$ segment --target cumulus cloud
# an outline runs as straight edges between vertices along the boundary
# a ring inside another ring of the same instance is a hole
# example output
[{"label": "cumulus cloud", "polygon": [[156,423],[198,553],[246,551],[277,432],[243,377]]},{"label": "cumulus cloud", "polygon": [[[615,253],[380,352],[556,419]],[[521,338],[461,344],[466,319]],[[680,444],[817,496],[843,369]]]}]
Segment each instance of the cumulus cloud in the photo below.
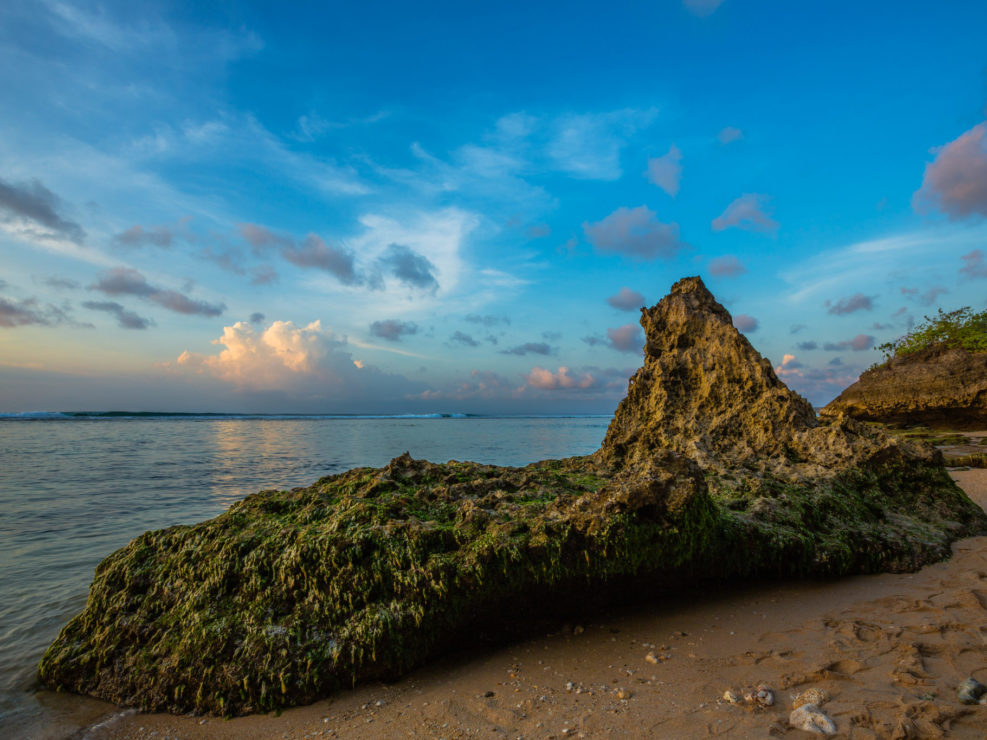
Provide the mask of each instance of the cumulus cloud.
[{"label": "cumulus cloud", "polygon": [[759,323],[757,319],[747,314],[738,314],[733,317],[733,324],[740,332],[751,333],[758,329]]},{"label": "cumulus cloud", "polygon": [[377,262],[377,267],[382,273],[390,275],[410,287],[434,294],[439,289],[439,284],[435,276],[436,268],[434,264],[425,257],[406,245],[396,244],[391,244]]},{"label": "cumulus cloud", "polygon": [[724,0],[683,0],[683,6],[690,12],[699,17],[706,17],[714,13]]},{"label": "cumulus cloud", "polygon": [[211,304],[207,302],[196,300],[176,291],[165,289],[151,285],[138,270],[131,268],[114,268],[100,275],[97,281],[88,287],[91,290],[96,290],[110,296],[125,295],[134,295],[153,302],[170,311],[188,315],[213,316],[221,315],[226,308],[224,304]]},{"label": "cumulus cloud", "polygon": [[381,321],[374,321],[370,326],[370,331],[372,335],[391,341],[399,341],[402,336],[417,334],[419,327],[413,322],[406,322],[393,319]]},{"label": "cumulus cloud", "polygon": [[264,322],[265,318],[265,314],[259,312],[255,312],[250,315],[249,320],[251,324],[260,324]]},{"label": "cumulus cloud", "polygon": [[551,228],[545,224],[536,224],[529,227],[526,232],[529,239],[536,239],[545,238],[551,234]]},{"label": "cumulus cloud", "polygon": [[819,346],[817,341],[813,340],[809,340],[798,343],[796,346],[799,350],[808,351],[816,350]]},{"label": "cumulus cloud", "polygon": [[229,383],[244,392],[261,392],[296,396],[310,402],[330,400],[376,405],[383,399],[396,399],[421,389],[401,376],[386,374],[364,363],[356,364],[343,341],[336,338],[317,321],[300,328],[289,321],[275,321],[262,332],[244,321],[224,327],[222,336],[212,342],[224,348],[216,354],[202,354],[185,351],[177,360],[176,369],[208,375]]},{"label": "cumulus cloud", "polygon": [[976,215],[987,216],[987,123],[981,123],[961,135],[956,139],[937,150],[934,161],[926,165],[922,186],[913,197],[913,207],[918,211],[929,205],[946,214],[950,220],[957,220]]},{"label": "cumulus cloud", "polygon": [[858,351],[866,351],[874,346],[875,339],[872,335],[858,334],[853,339],[837,342],[827,342],[823,344],[824,351],[843,351],[847,350]]},{"label": "cumulus cloud", "polygon": [[455,344],[459,344],[464,346],[475,347],[479,346],[479,343],[472,336],[457,330],[450,337],[449,341]]},{"label": "cumulus cloud", "polygon": [[535,365],[524,377],[526,391],[531,390],[553,392],[568,392],[576,394],[618,394],[626,390],[628,378],[634,373],[632,369],[586,367],[577,369],[561,366],[555,371]]},{"label": "cumulus cloud", "polygon": [[135,247],[148,245],[163,248],[171,247],[175,237],[174,233],[169,227],[162,225],[146,228],[141,225],[137,224],[118,234],[114,237],[115,241],[126,246]]},{"label": "cumulus cloud", "polygon": [[679,192],[682,169],[681,163],[682,157],[681,151],[676,146],[672,145],[666,154],[655,158],[649,158],[645,174],[648,180],[662,189],[673,198]]},{"label": "cumulus cloud", "polygon": [[33,236],[50,239],[64,239],[81,245],[87,235],[81,226],[60,214],[62,207],[61,199],[36,179],[27,183],[15,184],[0,179],[0,224],[6,224]]},{"label": "cumulus cloud", "polygon": [[747,272],[746,268],[737,257],[730,255],[726,255],[712,259],[709,263],[708,268],[711,275],[719,277],[736,277]]},{"label": "cumulus cloud", "polygon": [[119,326],[126,329],[139,330],[144,330],[155,324],[151,320],[140,316],[134,312],[125,309],[121,304],[111,301],[87,301],[82,303],[82,306],[88,309],[105,312],[114,316],[117,320]]},{"label": "cumulus cloud", "polygon": [[743,133],[739,128],[728,126],[719,131],[717,138],[720,144],[724,145],[743,139]]},{"label": "cumulus cloud", "polygon": [[624,311],[634,311],[644,306],[645,298],[642,294],[625,286],[620,289],[615,295],[611,296],[606,299],[607,303],[613,308]]},{"label": "cumulus cloud", "polygon": [[282,247],[281,253],[284,259],[302,268],[314,268],[323,270],[333,275],[341,282],[348,285],[357,282],[353,255],[342,248],[334,245],[330,245],[314,233],[309,233],[301,243]]},{"label": "cumulus cloud", "polygon": [[678,223],[661,223],[653,212],[644,205],[634,208],[620,207],[600,221],[594,223],[584,222],[583,227],[586,237],[599,251],[607,253],[620,253],[635,259],[648,260],[659,258],[672,259],[685,245],[680,241]]},{"label": "cumulus cloud", "polygon": [[827,309],[827,313],[834,315],[846,315],[861,310],[867,310],[869,311],[873,309],[873,298],[858,292],[848,297],[842,298],[835,302],[826,299],[824,305]]},{"label": "cumulus cloud", "polygon": [[553,353],[553,349],[548,343],[525,343],[509,349],[500,351],[501,354],[523,356],[529,354],[549,355]]},{"label": "cumulus cloud", "polygon": [[738,228],[746,231],[764,233],[775,235],[779,227],[778,222],[771,218],[767,210],[770,197],[764,194],[748,193],[742,195],[729,204],[723,213],[712,221],[712,229],[717,232],[732,228]]},{"label": "cumulus cloud", "polygon": [[[43,284],[55,289],[60,290],[66,289],[73,290],[80,288],[80,284],[76,281],[71,279],[52,276],[43,280]],[[2,281],[0,281],[0,290],[4,287]]]},{"label": "cumulus cloud", "polygon": [[959,270],[960,274],[968,278],[982,278],[987,277],[987,258],[983,249],[974,249],[971,252],[961,256],[964,266]]}]

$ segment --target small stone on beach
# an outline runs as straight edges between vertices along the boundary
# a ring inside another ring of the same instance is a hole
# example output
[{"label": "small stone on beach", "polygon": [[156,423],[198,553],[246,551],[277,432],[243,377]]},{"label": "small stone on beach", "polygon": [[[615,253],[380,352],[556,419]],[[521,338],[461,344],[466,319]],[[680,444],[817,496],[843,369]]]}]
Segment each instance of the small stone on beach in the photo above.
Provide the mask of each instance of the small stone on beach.
[{"label": "small stone on beach", "polygon": [[961,702],[965,704],[977,704],[979,699],[987,692],[987,686],[985,686],[975,679],[971,677],[960,683],[957,689],[957,695]]},{"label": "small stone on beach", "polygon": [[789,717],[789,724],[794,728],[818,734],[835,735],[837,731],[835,723],[815,704],[806,704],[793,710]]}]

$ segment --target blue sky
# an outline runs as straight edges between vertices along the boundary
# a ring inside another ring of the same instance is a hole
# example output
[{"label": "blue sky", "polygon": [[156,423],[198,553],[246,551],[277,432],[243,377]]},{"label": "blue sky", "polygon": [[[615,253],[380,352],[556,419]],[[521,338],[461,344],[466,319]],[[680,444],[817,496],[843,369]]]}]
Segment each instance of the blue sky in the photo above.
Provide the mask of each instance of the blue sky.
[{"label": "blue sky", "polygon": [[898,336],[937,307],[987,306],[987,6],[980,2],[877,3],[680,0],[616,3],[209,3],[9,2],[0,12],[0,411],[88,409],[355,412],[609,412],[641,361],[638,307],[655,303],[680,276],[699,274],[785,381],[817,404],[828,401],[880,356],[873,347]]}]

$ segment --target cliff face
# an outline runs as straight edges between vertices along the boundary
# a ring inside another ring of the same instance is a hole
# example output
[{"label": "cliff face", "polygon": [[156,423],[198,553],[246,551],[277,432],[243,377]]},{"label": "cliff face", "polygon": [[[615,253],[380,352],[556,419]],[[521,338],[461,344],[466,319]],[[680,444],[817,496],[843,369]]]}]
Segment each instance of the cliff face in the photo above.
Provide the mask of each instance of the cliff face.
[{"label": "cliff face", "polygon": [[896,424],[919,424],[936,428],[969,429],[987,429],[987,353],[971,353],[961,349],[928,351],[893,359],[884,365],[868,370],[852,385],[823,409],[822,415],[831,416],[842,413],[857,419]]},{"label": "cliff face", "polygon": [[566,605],[570,614],[592,596],[615,591],[655,593],[684,579],[840,574],[908,570],[949,556],[952,540],[987,531],[987,516],[952,483],[935,449],[895,439],[842,415],[820,425],[806,401],[783,385],[697,278],[687,278],[641,317],[647,336],[644,366],[635,376],[596,455],[510,468],[455,462],[434,464],[402,455],[382,469],[357,469],[293,491],[268,491],[248,497],[211,521],[144,534],[99,564],[85,609],[67,625],[43,657],[39,671],[44,684],[146,709],[234,714],[308,703],[354,681],[399,675],[444,650],[455,635],[474,635],[478,625],[495,632],[522,633],[534,615]]},{"label": "cliff face", "polygon": [[667,296],[651,309],[642,309],[641,321],[646,337],[644,364],[630,380],[628,394],[618,407],[599,454],[608,463],[617,467],[635,464],[659,449],[672,449],[696,459],[701,465],[719,467],[731,461],[782,458],[794,432],[816,427],[818,423],[810,403],[786,387],[776,376],[770,364],[733,325],[731,315],[718,303],[697,276],[678,281]]}]

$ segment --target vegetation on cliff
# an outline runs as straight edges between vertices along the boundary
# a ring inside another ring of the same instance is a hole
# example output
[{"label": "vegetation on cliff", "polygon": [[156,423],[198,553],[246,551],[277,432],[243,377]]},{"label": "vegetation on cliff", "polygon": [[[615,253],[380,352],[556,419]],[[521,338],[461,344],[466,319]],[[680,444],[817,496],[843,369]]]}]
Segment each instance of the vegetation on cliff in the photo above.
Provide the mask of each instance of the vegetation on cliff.
[{"label": "vegetation on cliff", "polygon": [[533,616],[619,589],[656,594],[682,580],[768,574],[828,575],[910,569],[947,556],[953,539],[987,530],[987,517],[950,480],[935,449],[889,436],[841,416],[820,425],[807,402],[783,385],[697,278],[688,278],[641,318],[647,335],[644,366],[633,378],[600,450],[591,456],[507,468],[455,461],[440,465],[401,456],[382,469],[361,468],[323,479],[308,488],[252,495],[209,522],[146,533],[99,564],[85,610],[68,624],[41,660],[40,675],[45,684],[147,709],[238,714],[310,702],[354,681],[398,676],[479,629],[501,634],[522,632]]},{"label": "vegetation on cliff", "polygon": [[968,306],[945,313],[941,307],[935,317],[925,316],[922,324],[898,339],[878,346],[886,361],[919,353],[955,349],[971,352],[987,352],[987,310],[975,314]]}]

